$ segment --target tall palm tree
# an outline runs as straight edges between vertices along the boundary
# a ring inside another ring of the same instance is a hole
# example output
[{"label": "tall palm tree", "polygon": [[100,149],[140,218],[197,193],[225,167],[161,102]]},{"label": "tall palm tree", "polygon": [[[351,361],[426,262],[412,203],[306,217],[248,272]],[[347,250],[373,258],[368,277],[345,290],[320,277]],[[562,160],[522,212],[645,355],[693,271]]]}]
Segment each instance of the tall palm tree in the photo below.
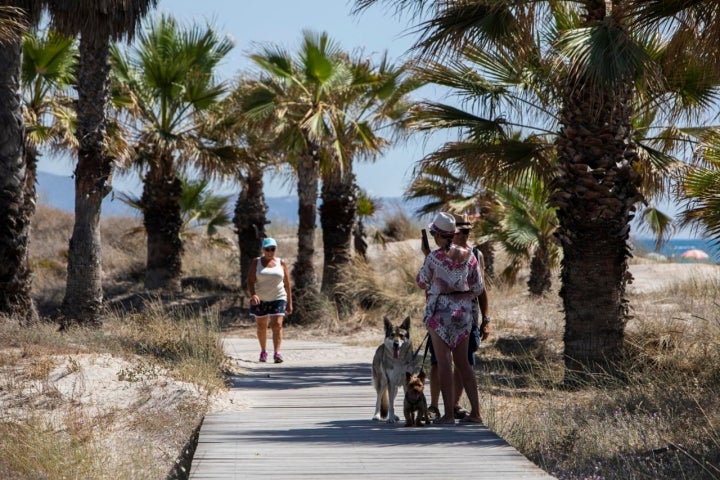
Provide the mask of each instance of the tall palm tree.
[{"label": "tall palm tree", "polygon": [[365,86],[356,84],[351,65],[342,49],[325,34],[305,31],[299,51],[295,54],[274,46],[265,47],[250,57],[261,69],[265,77],[245,102],[245,113],[252,119],[275,118],[276,140],[286,147],[288,158],[295,168],[299,203],[298,255],[292,271],[295,305],[294,318],[299,322],[312,320],[318,303],[318,283],[313,261],[315,246],[318,190],[322,165],[343,160],[343,152],[338,149],[347,114],[343,109],[347,97],[355,90],[365,91]]},{"label": "tall palm tree", "polygon": [[[73,135],[74,119],[73,105],[67,91],[75,80],[74,74],[77,63],[77,48],[73,39],[61,35],[48,29],[44,33],[28,32],[23,37],[22,58],[23,114],[26,132],[24,159],[27,174],[25,183],[26,215],[31,218],[35,212],[36,197],[37,160],[41,147],[49,147],[55,150],[71,150],[77,145]],[[26,310],[29,319],[34,319],[37,314],[33,303]]]},{"label": "tall palm tree", "polygon": [[361,54],[349,60],[354,77],[353,84],[357,87],[347,90],[338,105],[345,113],[345,117],[340,119],[338,124],[341,128],[337,131],[331,154],[336,161],[331,163],[323,174],[320,214],[323,237],[324,255],[322,292],[334,299],[339,310],[346,311],[351,307],[344,300],[345,296],[337,290],[338,286],[346,283],[347,279],[343,277],[352,260],[351,239],[356,220],[357,200],[357,189],[353,167],[354,163],[360,160],[374,160],[389,145],[406,131],[407,121],[414,106],[407,95],[420,86],[420,82],[408,74],[408,68],[404,65],[396,66],[389,62],[386,54],[376,66]]},{"label": "tall palm tree", "polygon": [[282,163],[283,153],[274,140],[273,129],[273,119],[270,115],[263,121],[249,120],[242,112],[248,98],[254,91],[258,78],[239,78],[233,91],[220,105],[216,114],[218,121],[211,124],[210,130],[219,143],[231,145],[232,157],[228,162],[234,169],[229,176],[238,181],[241,187],[235,206],[233,220],[238,240],[240,259],[241,288],[246,292],[249,269],[252,259],[259,255],[263,238],[266,236],[265,226],[270,223],[267,217],[268,208],[265,198],[263,174],[270,168],[275,167]]},{"label": "tall palm tree", "polygon": [[[634,137],[634,118],[639,110],[662,100],[675,100],[668,92],[673,82],[664,82],[669,71],[661,61],[672,51],[660,36],[633,29],[626,1],[585,0],[578,3],[486,0],[447,2],[403,1],[393,2],[402,9],[413,8],[429,13],[430,19],[422,25],[422,35],[416,46],[423,54],[457,70],[456,58],[469,53],[490,82],[474,82],[470,100],[489,109],[490,114],[478,119],[478,133],[507,126],[514,118],[499,118],[497,105],[532,106],[531,96],[546,114],[532,120],[554,134],[546,138],[554,143],[557,175],[550,184],[552,191],[551,204],[556,207],[559,221],[557,236],[563,249],[561,294],[565,313],[565,357],[569,381],[577,371],[608,371],[621,359],[628,304],[625,294],[630,225],[637,205],[643,198],[640,185],[647,168],[640,160],[668,159],[649,149],[640,149]],[[539,85],[527,84],[527,90],[507,90],[507,86],[538,79]],[[357,3],[361,9],[378,1],[362,0]],[[472,69],[465,69],[464,83],[476,73]]]},{"label": "tall palm tree", "polygon": [[109,98],[109,54],[110,42],[119,40],[124,37],[130,39],[143,16],[156,4],[156,0],[110,0],[106,2],[98,2],[90,0],[48,0],[53,27],[60,32],[72,36],[80,36],[79,51],[79,68],[77,76],[77,117],[78,161],[74,172],[75,182],[75,220],[68,252],[68,274],[65,294],[62,305],[63,325],[78,322],[86,325],[100,326],[103,296],[102,287],[102,250],[99,226],[102,200],[111,191],[115,160],[106,150],[105,145],[107,122],[106,112]]},{"label": "tall palm tree", "polygon": [[258,256],[261,249],[262,241],[266,236],[265,227],[269,222],[267,218],[268,207],[265,198],[264,189],[263,170],[259,162],[246,166],[245,175],[240,175],[242,188],[235,204],[233,220],[238,237],[240,255],[241,288],[247,291],[247,280],[252,259]]},{"label": "tall palm tree", "polygon": [[38,317],[31,295],[32,278],[28,258],[31,219],[35,205],[33,169],[27,166],[25,152],[25,135],[21,97],[22,29],[36,20],[42,2],[22,1],[2,2],[2,16],[3,36],[0,45],[0,123],[4,132],[0,137],[0,286],[0,313],[7,315],[22,323],[30,323],[36,321]]},{"label": "tall palm tree", "polygon": [[182,187],[179,175],[185,169],[195,165],[202,171],[215,163],[222,161],[214,145],[205,143],[203,118],[223,97],[227,91],[225,84],[215,79],[216,68],[234,46],[230,40],[222,36],[211,26],[183,28],[172,17],[162,16],[145,23],[138,36],[137,43],[125,52],[116,47],[111,50],[114,79],[121,95],[125,95],[137,152],[135,167],[145,171],[142,196],[141,200],[147,237],[147,263],[145,277],[145,288],[177,292],[181,290],[182,261],[183,244],[179,234],[182,225],[180,206]]}]

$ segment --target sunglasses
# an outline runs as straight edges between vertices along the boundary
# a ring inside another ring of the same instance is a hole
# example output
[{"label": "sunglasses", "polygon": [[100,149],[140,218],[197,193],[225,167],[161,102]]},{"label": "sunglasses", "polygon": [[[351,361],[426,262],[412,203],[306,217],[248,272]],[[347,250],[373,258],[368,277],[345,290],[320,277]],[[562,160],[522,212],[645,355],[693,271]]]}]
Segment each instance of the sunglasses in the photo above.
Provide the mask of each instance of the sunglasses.
[{"label": "sunglasses", "polygon": [[462,229],[458,230],[458,233],[465,235],[469,235],[469,234],[471,230],[469,229]]},{"label": "sunglasses", "polygon": [[277,249],[274,247],[268,247],[263,249],[265,251],[273,252]]}]

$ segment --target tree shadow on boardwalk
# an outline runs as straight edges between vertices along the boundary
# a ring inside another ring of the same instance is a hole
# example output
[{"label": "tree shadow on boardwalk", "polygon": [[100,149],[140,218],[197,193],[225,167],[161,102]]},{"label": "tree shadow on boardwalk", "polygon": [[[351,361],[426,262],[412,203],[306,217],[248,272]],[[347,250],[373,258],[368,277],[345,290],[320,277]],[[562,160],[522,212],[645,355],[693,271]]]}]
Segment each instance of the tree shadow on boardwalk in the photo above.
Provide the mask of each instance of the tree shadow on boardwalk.
[{"label": "tree shadow on boardwalk", "polygon": [[[321,444],[344,444],[379,446],[429,446],[441,444],[446,446],[505,447],[508,443],[486,429],[473,424],[458,424],[454,426],[435,426],[408,428],[401,422],[393,424],[361,419],[333,420],[317,424],[310,428],[294,428],[290,426],[285,429],[247,429],[242,432],[243,439],[253,444],[285,442],[289,444],[302,444],[310,442]],[[237,437],[237,432],[227,432],[228,437]]]},{"label": "tree shadow on boardwalk", "polygon": [[229,378],[231,388],[250,389],[266,389],[291,390],[324,386],[366,386],[372,390],[370,366],[365,363],[355,363],[330,366],[314,367],[296,367],[286,366],[280,367],[269,365],[265,367],[257,367],[251,373],[243,375],[235,375]]}]

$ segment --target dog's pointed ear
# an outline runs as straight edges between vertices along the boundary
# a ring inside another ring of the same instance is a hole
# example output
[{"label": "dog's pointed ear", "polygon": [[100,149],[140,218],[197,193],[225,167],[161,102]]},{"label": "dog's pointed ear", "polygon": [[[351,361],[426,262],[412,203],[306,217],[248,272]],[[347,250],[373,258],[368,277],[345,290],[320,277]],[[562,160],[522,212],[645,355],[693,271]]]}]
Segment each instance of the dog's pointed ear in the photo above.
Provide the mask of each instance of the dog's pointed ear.
[{"label": "dog's pointed ear", "polygon": [[407,316],[404,320],[401,325],[401,329],[402,328],[406,330],[409,330],[411,322],[410,316]]},{"label": "dog's pointed ear", "polygon": [[384,323],[384,327],[386,331],[392,329],[392,324],[390,320],[389,320],[387,316],[385,316],[383,317]]},{"label": "dog's pointed ear", "polygon": [[410,372],[406,372],[406,378],[405,382],[408,383],[412,377],[412,374]]},{"label": "dog's pointed ear", "polygon": [[418,373],[418,378],[424,383],[426,376],[424,370],[420,370],[419,375]]}]

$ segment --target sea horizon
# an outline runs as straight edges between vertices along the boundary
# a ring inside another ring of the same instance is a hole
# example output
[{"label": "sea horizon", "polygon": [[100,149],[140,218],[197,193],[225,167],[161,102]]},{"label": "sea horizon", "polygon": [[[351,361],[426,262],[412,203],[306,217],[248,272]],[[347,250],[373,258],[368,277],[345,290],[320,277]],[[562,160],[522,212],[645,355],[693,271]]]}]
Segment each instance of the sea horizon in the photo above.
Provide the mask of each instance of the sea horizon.
[{"label": "sea horizon", "polygon": [[697,249],[706,252],[710,257],[704,263],[711,263],[720,264],[720,245],[714,240],[702,238],[673,238],[667,241],[658,249],[655,248],[655,241],[651,238],[632,238],[631,242],[634,248],[634,253],[642,255],[652,253],[658,255],[657,259],[670,261],[681,262],[688,261],[680,257],[684,252],[691,249]]}]

